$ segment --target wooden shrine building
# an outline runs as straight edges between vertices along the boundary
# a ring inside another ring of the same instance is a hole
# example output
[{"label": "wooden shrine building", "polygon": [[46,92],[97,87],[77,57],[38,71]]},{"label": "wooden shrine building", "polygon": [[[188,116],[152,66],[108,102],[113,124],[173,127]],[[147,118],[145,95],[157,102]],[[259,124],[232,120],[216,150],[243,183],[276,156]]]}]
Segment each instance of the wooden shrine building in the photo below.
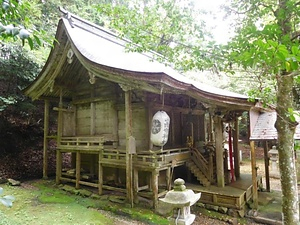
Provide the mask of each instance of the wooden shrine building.
[{"label": "wooden shrine building", "polygon": [[[85,185],[97,188],[100,195],[106,190],[124,192],[131,203],[137,202],[140,195],[153,200],[153,207],[157,207],[158,199],[169,190],[174,179],[180,177],[190,183],[207,189],[202,191],[201,201],[209,203],[241,209],[252,196],[252,181],[239,196],[234,196],[234,192],[220,193],[213,192],[214,188],[225,189],[230,183],[226,154],[224,154],[223,142],[224,123],[233,123],[232,159],[234,159],[234,176],[239,180],[238,118],[242,113],[255,107],[255,103],[249,102],[246,96],[211,87],[189,80],[171,68],[156,62],[150,54],[124,51],[128,40],[121,39],[112,32],[80,18],[61,9],[63,16],[59,22],[56,35],[57,40],[42,71],[33,83],[25,90],[25,94],[34,99],[45,100],[44,133],[44,163],[43,176],[48,177],[47,166],[48,142],[53,137],[56,142],[56,178],[57,184],[64,181],[75,183],[76,188]],[[167,143],[163,146],[154,146],[150,139],[153,129],[152,116],[159,111],[165,111],[170,118]],[[57,119],[57,133],[54,137],[49,134],[49,119]],[[71,168],[65,170],[62,165],[63,154],[70,154],[72,159]]]}]

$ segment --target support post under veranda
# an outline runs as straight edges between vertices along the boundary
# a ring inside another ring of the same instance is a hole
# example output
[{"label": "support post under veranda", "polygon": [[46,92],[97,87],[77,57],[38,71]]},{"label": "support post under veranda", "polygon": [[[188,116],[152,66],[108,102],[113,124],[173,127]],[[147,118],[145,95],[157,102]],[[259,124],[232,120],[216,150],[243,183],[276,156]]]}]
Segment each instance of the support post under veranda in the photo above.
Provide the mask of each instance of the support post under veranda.
[{"label": "support post under veranda", "polygon": [[43,179],[47,179],[48,177],[48,144],[49,126],[49,100],[45,100],[44,111],[44,132],[43,149]]},{"label": "support post under veranda", "polygon": [[125,89],[125,115],[126,135],[126,187],[127,199],[130,203],[133,208],[133,189],[132,180],[133,176],[132,171],[132,155],[130,151],[130,138],[132,135],[132,115],[131,96],[131,90],[129,89]]},{"label": "support post under veranda", "polygon": [[252,179],[253,197],[253,210],[256,211],[257,211],[258,207],[258,191],[257,178],[256,161],[255,145],[254,141],[250,141],[251,155],[251,161],[252,175]]},{"label": "support post under veranda", "polygon": [[269,193],[270,191],[270,180],[269,165],[268,149],[269,148],[268,145],[268,141],[264,141],[264,157],[265,169],[266,185],[266,189]]},{"label": "support post under veranda", "polygon": [[225,186],[224,169],[224,162],[223,157],[224,153],[223,146],[223,125],[221,117],[217,116],[215,116],[213,117],[214,123],[215,138],[216,156],[217,182],[217,186],[219,187],[223,187]]},{"label": "support post under veranda", "polygon": [[235,177],[238,178],[240,177],[240,157],[238,145],[239,135],[239,121],[237,115],[234,121],[233,139],[233,144],[234,162],[234,169]]}]

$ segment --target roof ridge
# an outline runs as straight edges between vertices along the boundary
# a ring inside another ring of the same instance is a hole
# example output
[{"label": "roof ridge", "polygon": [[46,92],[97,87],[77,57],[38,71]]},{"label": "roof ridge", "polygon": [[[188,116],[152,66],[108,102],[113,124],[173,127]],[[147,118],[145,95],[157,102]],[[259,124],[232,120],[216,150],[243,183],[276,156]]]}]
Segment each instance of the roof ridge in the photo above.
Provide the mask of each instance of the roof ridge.
[{"label": "roof ridge", "polygon": [[[101,26],[82,18],[70,12],[62,7],[59,7],[59,11],[64,14],[63,15],[62,17],[68,20],[72,28],[76,27],[74,26],[80,27],[80,28],[92,33],[105,39],[121,46],[126,47],[126,44],[133,44],[137,46],[139,46],[130,40],[124,37],[121,37],[116,34],[113,30],[105,28]],[[154,56],[163,56],[157,52],[150,50],[151,51],[144,52],[140,52],[138,53],[144,55],[150,59],[157,61]],[[114,40],[113,41],[110,37],[113,36]],[[88,30],[86,26],[90,27],[89,28]],[[102,35],[105,33],[107,36]],[[71,19],[75,19],[77,21],[75,21]],[[90,29],[90,28],[94,28],[95,29]],[[171,67],[174,69],[173,67],[169,65]]]},{"label": "roof ridge", "polygon": [[[59,7],[59,10],[62,14],[63,12],[63,17],[69,20],[70,24],[74,26],[74,21],[72,21],[72,18],[76,19],[78,21],[82,22],[82,23],[98,29],[107,33],[114,36],[115,37],[123,40],[127,42],[131,42],[131,41],[125,38],[121,38],[117,35],[111,30],[103,27],[87,20],[70,12],[62,7]],[[75,23],[75,25],[79,25],[77,24]]]}]

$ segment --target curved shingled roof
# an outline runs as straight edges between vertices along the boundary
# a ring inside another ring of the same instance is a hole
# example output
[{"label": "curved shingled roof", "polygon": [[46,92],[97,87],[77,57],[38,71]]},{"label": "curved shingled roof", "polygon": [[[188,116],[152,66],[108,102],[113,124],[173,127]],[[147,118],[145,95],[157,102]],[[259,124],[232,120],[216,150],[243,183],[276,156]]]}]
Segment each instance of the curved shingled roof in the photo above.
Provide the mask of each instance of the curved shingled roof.
[{"label": "curved shingled roof", "polygon": [[[251,132],[250,139],[250,140],[254,141],[267,140],[277,140],[277,131],[275,127],[275,123],[277,118],[277,114],[275,110],[270,112],[265,112],[259,113],[254,126]],[[295,116],[296,120],[298,124],[295,131],[294,138],[296,140],[300,140],[300,117],[296,115]]]},{"label": "curved shingled roof", "polygon": [[[227,106],[234,106],[241,109],[248,109],[256,103],[250,103],[247,96],[210,86],[190,80],[172,68],[153,60],[152,55],[156,53],[149,54],[126,51],[126,45],[129,41],[120,38],[112,32],[78,17],[62,9],[64,16],[60,19],[57,30],[56,37],[59,43],[55,44],[43,69],[37,79],[25,90],[25,94],[36,100],[43,96],[53,96],[58,92],[54,90],[49,91],[50,87],[56,80],[58,76],[62,76],[62,70],[66,72],[66,59],[69,49],[72,49],[76,57],[86,70],[92,73],[96,76],[121,84],[132,85],[136,88],[147,90],[147,91],[159,93],[164,86],[164,91],[170,90],[174,93],[181,93],[185,94],[209,104],[212,100],[216,105]],[[73,69],[70,66],[69,70]]]}]

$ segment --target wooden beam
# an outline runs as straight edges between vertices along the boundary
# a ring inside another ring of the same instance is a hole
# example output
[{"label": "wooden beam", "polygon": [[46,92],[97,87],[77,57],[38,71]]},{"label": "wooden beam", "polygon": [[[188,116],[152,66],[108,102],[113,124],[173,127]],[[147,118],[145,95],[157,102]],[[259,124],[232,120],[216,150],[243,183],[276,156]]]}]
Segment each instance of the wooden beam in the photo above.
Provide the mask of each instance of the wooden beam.
[{"label": "wooden beam", "polygon": [[223,156],[224,152],[223,147],[223,126],[221,118],[222,117],[216,116],[213,117],[214,123],[215,138],[216,154],[216,161],[217,179],[217,186],[219,187],[223,187],[225,186],[224,169],[224,165]]},{"label": "wooden beam", "polygon": [[93,97],[81,99],[77,99],[72,101],[72,104],[77,105],[89,103],[104,102],[111,100],[111,101],[115,100],[115,97],[108,97],[104,96],[100,96],[98,97]]},{"label": "wooden beam", "polygon": [[48,178],[48,143],[49,123],[49,105],[50,105],[48,100],[45,100],[44,113],[44,133],[43,150],[43,178],[46,179]]},{"label": "wooden beam", "polygon": [[[31,88],[37,88],[34,86],[37,86],[43,81],[47,80],[47,82],[40,86],[38,90],[35,91],[35,95],[33,98],[34,100],[37,99],[45,93],[47,89],[51,86],[57,86],[55,85],[54,84],[55,78],[57,78],[60,74],[65,63],[67,59],[68,50],[70,49],[71,45],[69,41],[68,40],[66,44],[65,45],[63,50],[55,55],[54,53],[52,56],[55,60],[49,60],[50,64],[46,67],[46,69],[43,73],[43,77],[45,77],[48,79],[41,79],[37,80],[41,82],[35,83],[33,87]],[[60,87],[59,86],[60,90],[64,88]],[[47,75],[50,74],[49,76]]]},{"label": "wooden beam", "polygon": [[[168,111],[172,111],[173,112],[186,114],[197,115],[204,115],[205,113],[205,111],[204,110],[196,109],[185,108],[173,106],[168,105],[164,105],[164,110]],[[153,102],[149,104],[152,109],[157,110],[161,110],[162,106],[161,107],[161,103],[157,103]]]},{"label": "wooden beam", "polygon": [[99,68],[99,66],[93,66],[83,60],[84,61],[80,60],[88,70],[94,74],[95,74],[95,76],[112,82],[126,85],[130,85],[130,86],[135,89],[144,90],[153,93],[160,94],[160,89],[158,88],[146,81],[141,80],[137,80],[138,76],[133,79],[131,79],[125,76],[122,76],[122,74],[116,71],[107,71],[104,69]]},{"label": "wooden beam", "polygon": [[266,189],[269,193],[270,191],[270,181],[269,166],[268,148],[268,141],[264,141],[264,154],[265,170],[266,185]]},{"label": "wooden beam", "polygon": [[255,146],[254,141],[250,141],[251,155],[251,159],[252,175],[252,179],[253,197],[253,210],[257,210],[258,208],[258,194],[257,177],[256,163],[256,159]]},{"label": "wooden beam", "polygon": [[233,137],[233,144],[234,162],[234,167],[235,177],[238,178],[240,177],[240,157],[238,145],[239,135],[239,122],[238,117],[236,117],[234,122]]}]

